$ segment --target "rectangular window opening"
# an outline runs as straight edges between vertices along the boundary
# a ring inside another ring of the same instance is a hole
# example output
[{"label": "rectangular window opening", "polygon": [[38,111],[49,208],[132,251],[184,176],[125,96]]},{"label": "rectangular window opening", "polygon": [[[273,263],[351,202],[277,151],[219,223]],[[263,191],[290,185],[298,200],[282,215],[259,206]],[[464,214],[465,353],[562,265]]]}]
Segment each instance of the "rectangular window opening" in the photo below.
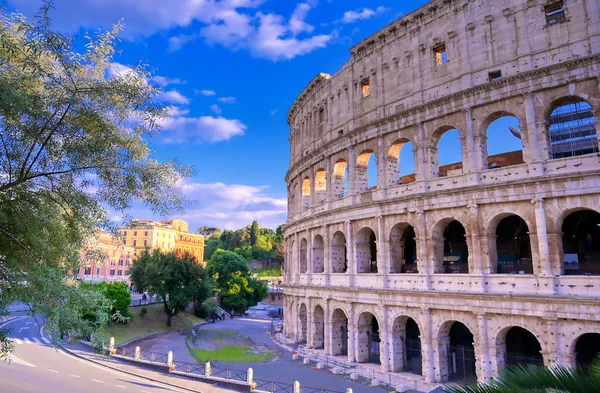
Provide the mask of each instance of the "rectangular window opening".
[{"label": "rectangular window opening", "polygon": [[547,24],[550,25],[562,22],[566,20],[565,11],[563,1],[558,1],[553,3],[549,4],[544,7]]},{"label": "rectangular window opening", "polygon": [[323,123],[325,118],[325,112],[324,108],[321,108],[319,111],[318,120],[319,118],[319,124]]},{"label": "rectangular window opening", "polygon": [[434,56],[435,54],[435,64],[438,66],[444,64],[448,62],[448,59],[446,47],[445,43],[443,43],[433,48]]},{"label": "rectangular window opening", "polygon": [[364,79],[361,83],[362,95],[363,97],[367,97],[371,95],[370,82],[368,78],[366,79]]},{"label": "rectangular window opening", "polygon": [[502,79],[502,74],[500,70],[495,71],[489,72],[489,81],[496,81]]}]

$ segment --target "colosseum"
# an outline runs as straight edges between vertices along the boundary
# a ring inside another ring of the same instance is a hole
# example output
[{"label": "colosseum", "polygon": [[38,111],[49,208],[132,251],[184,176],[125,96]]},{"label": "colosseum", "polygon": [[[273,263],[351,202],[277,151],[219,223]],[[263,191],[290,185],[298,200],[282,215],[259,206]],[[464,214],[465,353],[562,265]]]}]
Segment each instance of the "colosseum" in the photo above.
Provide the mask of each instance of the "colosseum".
[{"label": "colosseum", "polygon": [[508,366],[535,363],[586,367],[600,350],[600,159],[596,126],[600,121],[600,2],[593,0],[436,0],[402,17],[352,48],[350,60],[335,75],[318,74],[300,94],[289,111],[291,155],[287,176],[289,217],[285,229],[285,338],[298,346],[299,354],[343,372],[348,371],[395,386],[403,385],[424,390],[449,381],[488,381]]}]

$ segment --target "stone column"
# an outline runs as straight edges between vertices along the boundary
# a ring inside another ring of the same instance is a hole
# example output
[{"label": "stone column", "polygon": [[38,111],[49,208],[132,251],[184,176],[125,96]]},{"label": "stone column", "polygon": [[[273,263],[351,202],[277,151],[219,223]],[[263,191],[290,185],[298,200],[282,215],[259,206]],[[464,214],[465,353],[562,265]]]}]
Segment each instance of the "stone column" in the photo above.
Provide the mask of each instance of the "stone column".
[{"label": "stone column", "polygon": [[324,302],[324,337],[323,350],[326,355],[332,355],[332,333],[331,312],[330,299],[325,297]]},{"label": "stone column", "polygon": [[384,305],[382,308],[382,321],[380,321],[380,333],[381,341],[380,350],[381,372],[390,372],[390,349],[391,345],[390,336],[390,328],[388,324],[388,306]]},{"label": "stone column", "polygon": [[492,375],[498,375],[504,370],[506,366],[505,359],[505,355],[504,346],[495,345],[489,345],[488,348],[491,363],[490,364],[490,371]]},{"label": "stone column", "polygon": [[472,184],[478,184],[478,177],[470,175],[477,172],[481,169],[480,166],[481,158],[476,156],[478,152],[475,147],[474,138],[474,132],[472,114],[471,108],[467,108],[462,111],[465,115],[466,133],[465,142],[466,154],[465,156],[466,160],[463,164],[463,173],[468,174],[469,182]]},{"label": "stone column", "polygon": [[354,146],[350,146],[348,149],[348,195],[351,199],[352,203],[356,202],[355,201],[356,193],[356,159],[355,155]]},{"label": "stone column", "polygon": [[355,283],[355,278],[357,271],[355,260],[354,250],[355,250],[353,239],[352,229],[352,225],[351,221],[346,221],[347,236],[346,241],[347,242],[346,249],[348,262],[348,273],[350,276],[350,287],[354,287]]},{"label": "stone column", "polygon": [[[472,203],[467,206],[469,209],[469,229],[471,240],[472,250],[469,254],[469,258],[472,262],[469,267],[473,269],[470,273],[484,276],[483,259],[483,253],[481,247],[481,240],[480,217],[478,205],[476,203]],[[485,293],[485,286],[484,282],[486,280],[482,278],[482,287]]]},{"label": "stone column", "polygon": [[424,210],[416,211],[417,216],[418,234],[418,238],[415,239],[418,245],[418,267],[419,273],[425,275],[425,283],[427,291],[431,289],[431,275],[434,271],[432,264],[432,260],[428,258],[429,255],[427,235],[426,215]]},{"label": "stone column", "polygon": [[327,225],[322,225],[323,249],[323,253],[324,275],[324,285],[328,287],[330,280],[330,275],[332,270],[331,263],[331,251],[330,246],[331,248],[330,242],[331,243]]},{"label": "stone column", "polygon": [[439,373],[439,363],[436,364],[435,359],[435,353],[438,352],[438,342],[436,338],[434,341],[432,322],[432,310],[429,308],[423,308],[421,313],[425,315],[425,324],[422,331],[420,333],[422,352],[423,365],[422,369],[424,378],[427,383],[434,383],[436,380],[436,369]]},{"label": "stone column", "polygon": [[534,94],[532,93],[528,93],[524,95],[524,100],[526,120],[526,127],[527,131],[526,140],[523,141],[525,152],[527,157],[526,162],[528,163],[530,176],[542,176],[544,171],[542,163],[543,158],[539,147],[540,139],[540,133],[543,132],[543,125],[540,129],[536,120]]},{"label": "stone column", "polygon": [[553,272],[551,267],[548,243],[548,237],[544,204],[544,199],[537,197],[531,200],[535,207],[535,215],[539,253],[539,259],[538,264],[539,268],[538,273],[542,275],[551,276]]},{"label": "stone column", "polygon": [[300,305],[299,298],[296,297],[295,302],[293,313],[294,329],[293,335],[293,339],[294,343],[298,343],[299,341],[300,322],[299,313],[299,309]]},{"label": "stone column", "polygon": [[313,233],[312,229],[308,229],[310,230],[307,230],[307,283],[308,285],[312,285],[312,274],[314,270],[313,255]]},{"label": "stone column", "polygon": [[492,377],[491,362],[489,350],[488,331],[489,331],[488,324],[488,316],[485,313],[477,314],[479,339],[479,346],[475,350],[480,356],[476,356],[477,360],[476,371],[478,376],[478,380],[486,382],[490,381]]},{"label": "stone column", "polygon": [[356,347],[355,347],[357,342],[356,335],[357,330],[355,324],[355,320],[354,303],[350,303],[350,309],[348,319],[348,344],[347,342],[348,362],[355,362]]},{"label": "stone column", "polygon": [[334,199],[333,197],[333,193],[335,178],[335,174],[333,173],[332,166],[331,157],[326,157],[326,197],[327,211],[331,210],[331,204]]},{"label": "stone column", "polygon": [[311,349],[314,348],[314,335],[315,337],[314,330],[313,299],[309,297],[307,300],[307,333],[306,331],[307,337],[307,348]]},{"label": "stone column", "polygon": [[378,216],[378,226],[377,249],[377,255],[378,271],[382,276],[383,284],[383,288],[388,288],[388,274],[390,270],[389,266],[388,247],[388,243],[386,235],[385,237],[384,219],[382,216]]},{"label": "stone column", "polygon": [[292,259],[292,270],[294,273],[294,277],[293,282],[297,284],[299,283],[299,274],[300,266],[299,268],[300,255],[300,251],[299,236],[297,232],[293,235],[295,236],[294,246],[292,252],[294,256]]},{"label": "stone column", "polygon": [[563,348],[562,341],[559,329],[559,322],[557,318],[544,318],[546,328],[545,341],[546,349],[542,353],[545,366],[558,365],[564,365],[563,356],[562,357]]},{"label": "stone column", "polygon": [[414,147],[416,151],[415,158],[415,173],[418,181],[430,180],[431,176],[431,165],[428,161],[428,150],[425,125],[422,121],[419,125],[419,130],[417,136],[417,140]]},{"label": "stone column", "polygon": [[385,148],[383,136],[378,136],[378,153],[377,157],[378,163],[378,179],[377,185],[378,193],[381,199],[385,199],[387,195],[388,180],[386,163],[387,161],[387,152]]}]

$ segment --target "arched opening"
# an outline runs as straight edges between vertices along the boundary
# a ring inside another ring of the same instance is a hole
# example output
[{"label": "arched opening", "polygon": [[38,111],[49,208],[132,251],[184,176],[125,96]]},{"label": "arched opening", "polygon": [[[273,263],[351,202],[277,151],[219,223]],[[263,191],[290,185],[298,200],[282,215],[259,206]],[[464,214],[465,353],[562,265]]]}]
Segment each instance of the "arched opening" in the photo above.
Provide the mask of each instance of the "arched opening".
[{"label": "arched opening", "polygon": [[457,381],[468,382],[476,380],[476,360],[474,346],[474,336],[466,326],[459,322],[451,322],[451,327],[441,336],[442,342],[447,343],[447,353],[446,364],[442,364],[442,373],[447,370],[447,380],[452,381]]},{"label": "arched opening", "polygon": [[313,248],[312,252],[313,260],[313,273],[324,273],[324,243],[323,239],[321,235],[316,235],[313,242]]},{"label": "arched opening", "polygon": [[462,146],[460,136],[460,132],[454,128],[445,130],[439,139],[436,150],[437,150],[437,154],[432,155],[436,158],[437,174],[440,177],[463,175],[462,150]]},{"label": "arched opening", "polygon": [[585,370],[589,370],[590,366],[592,363],[600,353],[600,334],[596,333],[586,333],[579,337],[575,345],[575,359],[577,368]]},{"label": "arched opening", "polygon": [[377,249],[375,233],[372,229],[365,227],[360,230],[357,235],[356,252],[357,273],[378,273],[377,258]]},{"label": "arched opening", "polygon": [[319,305],[317,305],[314,310],[313,319],[313,344],[315,349],[324,349],[324,339],[325,323],[324,312],[323,308]]},{"label": "arched opening", "polygon": [[514,116],[503,113],[497,113],[489,117],[490,123],[487,128],[486,133],[487,140],[486,149],[484,152],[484,158],[487,158],[487,162],[485,162],[486,168],[492,169],[522,164],[524,162],[523,157],[523,146],[521,138],[520,123],[518,119]]},{"label": "arched opening", "polygon": [[390,273],[418,273],[418,269],[416,261],[416,244],[414,228],[410,225],[405,223],[398,223],[392,229],[390,235],[390,243],[389,247],[390,253]]},{"label": "arched opening", "polygon": [[533,274],[533,269],[531,251],[531,246],[529,234],[529,229],[525,221],[520,217],[516,215],[511,215],[501,220],[498,225],[496,231],[496,239],[497,273],[512,274]]},{"label": "arched opening", "polygon": [[332,334],[331,341],[331,348],[332,352],[331,355],[336,356],[348,356],[348,319],[344,311],[340,309],[335,309],[332,315],[331,324]]},{"label": "arched opening", "polygon": [[564,257],[565,274],[572,275],[600,275],[600,214],[591,210],[581,210],[571,214],[565,218],[562,227],[562,238]]},{"label": "arched opening", "polygon": [[333,192],[334,198],[337,199],[343,198],[347,195],[348,191],[347,184],[347,162],[343,159],[338,159],[334,165],[334,171]]},{"label": "arched opening", "polygon": [[306,304],[302,303],[299,308],[299,312],[298,317],[299,322],[298,343],[301,344],[306,344],[307,340],[307,324],[308,326],[307,320],[308,322],[307,313],[307,309]]},{"label": "arched opening", "polygon": [[505,338],[506,367],[510,367],[522,365],[535,364],[543,364],[543,358],[541,354],[541,346],[538,340],[532,333],[525,329],[520,327],[512,327],[507,331]]},{"label": "arched opening", "polygon": [[393,325],[392,344],[391,350],[392,352],[392,372],[400,372],[404,371],[419,375],[422,375],[422,357],[421,350],[420,331],[416,322],[411,317],[400,317],[395,320]]},{"label": "arched opening", "polygon": [[551,159],[570,157],[598,153],[598,140],[595,121],[592,111],[591,105],[578,97],[566,97],[559,100],[553,104],[554,109],[551,113],[548,119],[548,136],[550,141]]},{"label": "arched opening", "polygon": [[316,203],[320,204],[325,202],[327,198],[327,192],[326,173],[325,169],[320,168],[315,175],[315,199]]},{"label": "arched opening", "polygon": [[371,363],[380,364],[380,346],[381,340],[379,334],[379,324],[375,316],[368,312],[364,312],[359,317],[357,327],[357,352],[356,357],[357,363]]},{"label": "arched opening", "polygon": [[387,169],[386,167],[388,183],[391,186],[399,184],[406,184],[416,181],[415,170],[414,145],[408,139],[403,138],[394,142],[388,151],[387,164]]},{"label": "arched opening", "polygon": [[308,245],[307,241],[304,237],[301,241],[300,246],[300,273],[307,273],[308,271]]},{"label": "arched opening", "polygon": [[304,210],[308,209],[310,206],[311,184],[310,179],[308,176],[303,179],[301,191],[302,195],[302,199],[303,209]]},{"label": "arched opening", "polygon": [[464,227],[458,220],[451,220],[446,226],[443,233],[443,240],[444,244],[443,251],[443,273],[469,273],[468,259],[469,253],[466,238],[466,232]]},{"label": "arched opening", "polygon": [[343,233],[339,231],[334,233],[332,238],[331,251],[331,255],[332,273],[347,273],[347,263],[348,261],[347,256],[347,252],[346,239]]},{"label": "arched opening", "polygon": [[372,187],[376,187],[377,183],[377,166],[375,153],[371,150],[365,150],[358,155],[355,170],[356,171],[355,175],[356,193],[363,193],[370,190]]}]

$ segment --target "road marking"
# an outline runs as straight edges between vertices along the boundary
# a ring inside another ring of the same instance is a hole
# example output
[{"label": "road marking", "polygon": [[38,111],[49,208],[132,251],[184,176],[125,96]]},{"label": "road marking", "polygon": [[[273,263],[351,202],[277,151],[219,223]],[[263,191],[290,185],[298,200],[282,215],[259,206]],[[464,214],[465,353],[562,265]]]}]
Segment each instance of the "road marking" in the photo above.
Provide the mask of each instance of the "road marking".
[{"label": "road marking", "polygon": [[58,373],[58,371],[57,370],[49,369],[47,370],[54,373]]},{"label": "road marking", "polygon": [[94,379],[91,381],[99,383],[103,383],[103,381],[98,380]]},{"label": "road marking", "polygon": [[38,339],[34,337],[35,338],[32,338],[33,341],[38,344],[40,344],[42,343],[38,340],[40,339]]},{"label": "road marking", "polygon": [[32,344],[32,342],[27,338],[23,338],[23,340],[24,340],[26,344]]},{"label": "road marking", "polygon": [[23,342],[21,340],[14,338],[11,339],[17,344],[22,344]]},{"label": "road marking", "polygon": [[41,340],[45,342],[46,344],[50,344],[50,342],[47,338],[43,337],[41,337]]},{"label": "road marking", "polygon": [[31,367],[35,367],[35,366],[18,358],[19,357],[14,356],[14,354],[10,354],[8,358],[9,360],[9,361],[13,362],[27,366]]},{"label": "road marking", "polygon": [[115,384],[116,387],[123,388],[125,389],[126,387],[122,385]]},{"label": "road marking", "polygon": [[149,392],[144,390],[140,390],[140,393],[151,393]]},{"label": "road marking", "polygon": [[69,374],[69,376],[76,378],[82,378],[80,376],[72,374]]},{"label": "road marking", "polygon": [[29,326],[25,326],[27,327],[21,327],[19,331],[20,332],[25,329],[29,329]]}]

